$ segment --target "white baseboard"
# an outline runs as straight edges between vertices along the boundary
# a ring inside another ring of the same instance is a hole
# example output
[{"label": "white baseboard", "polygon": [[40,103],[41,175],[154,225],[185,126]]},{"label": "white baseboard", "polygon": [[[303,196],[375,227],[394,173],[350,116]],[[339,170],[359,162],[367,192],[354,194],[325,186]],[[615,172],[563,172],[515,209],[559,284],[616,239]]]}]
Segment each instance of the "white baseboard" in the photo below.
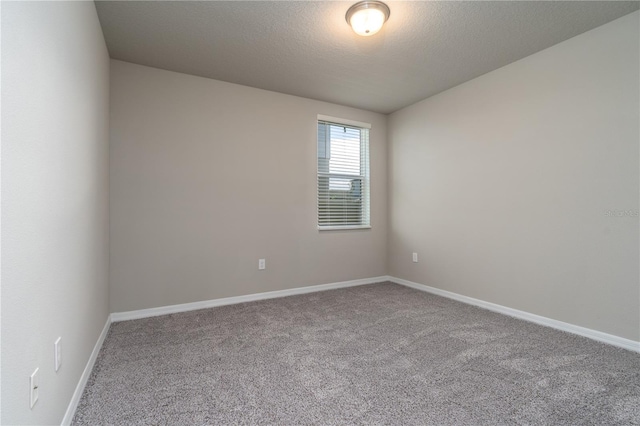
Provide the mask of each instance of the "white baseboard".
[{"label": "white baseboard", "polygon": [[247,302],[262,300],[350,287],[389,281],[415,289],[483,308],[495,312],[592,339],[607,344],[640,353],[640,342],[575,325],[492,303],[391,276],[381,276],[371,278],[318,285],[225,298],[125,312],[113,313],[109,316],[88,361],[79,381],[62,421],[63,426],[70,425],[101,348],[106,337],[111,323],[116,322],[150,317]]},{"label": "white baseboard", "polygon": [[101,333],[96,343],[88,361],[77,385],[61,423],[62,426],[70,425],[83,392],[92,372],[96,360],[100,350],[108,333],[109,328],[111,324],[111,318],[109,316]]},{"label": "white baseboard", "polygon": [[640,352],[640,342],[575,325],[556,320],[500,305],[469,297],[417,283],[394,277],[388,277],[389,281],[415,289],[441,296],[468,304],[477,306],[492,311],[563,331],[589,338],[601,342],[636,352]]},{"label": "white baseboard", "polygon": [[266,292],[240,296],[217,299],[174,305],[132,311],[112,313],[111,320],[115,322],[131,320],[190,311],[261,300],[276,298],[336,289],[389,281],[389,276],[381,276],[377,277],[340,282],[275,291]]}]

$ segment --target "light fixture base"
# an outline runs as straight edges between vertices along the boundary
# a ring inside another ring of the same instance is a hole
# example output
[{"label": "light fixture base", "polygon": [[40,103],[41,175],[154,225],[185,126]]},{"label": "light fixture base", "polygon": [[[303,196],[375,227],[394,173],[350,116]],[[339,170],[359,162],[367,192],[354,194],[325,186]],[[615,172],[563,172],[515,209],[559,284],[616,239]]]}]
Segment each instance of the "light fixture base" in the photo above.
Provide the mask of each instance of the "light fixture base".
[{"label": "light fixture base", "polygon": [[[372,35],[378,32],[382,26],[388,19],[390,15],[390,9],[385,3],[375,0],[365,0],[354,4],[347,11],[345,17],[347,22],[354,30],[357,34],[365,36]],[[363,22],[362,17],[353,19],[355,15],[370,15],[372,12],[376,17],[376,25],[372,29],[366,28],[366,25],[371,23],[366,17]],[[358,26],[362,26],[365,25],[365,28],[355,28]]]}]

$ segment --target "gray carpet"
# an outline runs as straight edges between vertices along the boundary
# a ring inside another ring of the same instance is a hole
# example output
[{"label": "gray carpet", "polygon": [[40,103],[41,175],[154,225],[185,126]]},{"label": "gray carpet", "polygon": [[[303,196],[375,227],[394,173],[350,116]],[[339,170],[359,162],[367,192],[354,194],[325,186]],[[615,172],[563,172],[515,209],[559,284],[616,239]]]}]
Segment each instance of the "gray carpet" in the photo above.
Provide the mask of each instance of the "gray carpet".
[{"label": "gray carpet", "polygon": [[449,425],[505,424],[590,425],[640,424],[640,355],[593,341],[389,283],[384,283],[223,307],[112,324],[72,423],[77,425],[124,424],[224,425],[229,424],[388,424]]}]

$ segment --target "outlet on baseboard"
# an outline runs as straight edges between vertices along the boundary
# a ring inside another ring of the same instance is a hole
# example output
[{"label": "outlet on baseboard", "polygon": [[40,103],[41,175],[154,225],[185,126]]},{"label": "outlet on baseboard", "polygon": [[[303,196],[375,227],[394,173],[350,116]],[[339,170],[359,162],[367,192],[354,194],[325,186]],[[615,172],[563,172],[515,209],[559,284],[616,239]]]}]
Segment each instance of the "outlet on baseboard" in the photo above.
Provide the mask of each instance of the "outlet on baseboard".
[{"label": "outlet on baseboard", "polygon": [[418,255],[415,251],[412,255],[412,260],[414,263],[418,263]]},{"label": "outlet on baseboard", "polygon": [[264,259],[259,259],[259,264],[258,266],[259,270],[263,270],[266,269],[266,260]]},{"label": "outlet on baseboard", "polygon": [[61,345],[61,337],[58,337],[56,341],[54,343],[54,367],[56,372],[58,371],[60,367],[62,362]]}]

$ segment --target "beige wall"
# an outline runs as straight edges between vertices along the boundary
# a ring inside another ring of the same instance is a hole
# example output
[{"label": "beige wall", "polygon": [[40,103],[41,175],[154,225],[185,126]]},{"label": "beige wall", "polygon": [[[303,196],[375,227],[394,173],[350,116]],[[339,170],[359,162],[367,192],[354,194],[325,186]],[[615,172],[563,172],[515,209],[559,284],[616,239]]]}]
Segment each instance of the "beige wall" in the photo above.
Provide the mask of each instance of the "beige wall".
[{"label": "beige wall", "polygon": [[[110,219],[111,223],[111,311],[117,312],[378,276],[386,273],[386,116],[292,96],[112,60],[111,69]],[[322,114],[371,123],[371,230],[318,232],[316,214],[316,123],[318,114]],[[267,270],[258,271],[258,258],[266,258]]]},{"label": "beige wall", "polygon": [[[2,319],[1,362],[2,424],[59,424],[108,316],[108,111],[109,59],[93,2],[2,2]],[[33,409],[29,409],[29,376],[38,366],[40,373],[39,400]],[[63,364],[58,372],[54,371],[53,343],[60,335],[62,339]]]},{"label": "beige wall", "polygon": [[[390,115],[389,125],[390,221],[389,269],[390,275],[635,340],[640,340],[638,216],[639,200],[639,16],[636,12]],[[631,212],[631,216],[609,217],[606,211]],[[411,263],[411,252],[419,252],[420,263]]]}]

